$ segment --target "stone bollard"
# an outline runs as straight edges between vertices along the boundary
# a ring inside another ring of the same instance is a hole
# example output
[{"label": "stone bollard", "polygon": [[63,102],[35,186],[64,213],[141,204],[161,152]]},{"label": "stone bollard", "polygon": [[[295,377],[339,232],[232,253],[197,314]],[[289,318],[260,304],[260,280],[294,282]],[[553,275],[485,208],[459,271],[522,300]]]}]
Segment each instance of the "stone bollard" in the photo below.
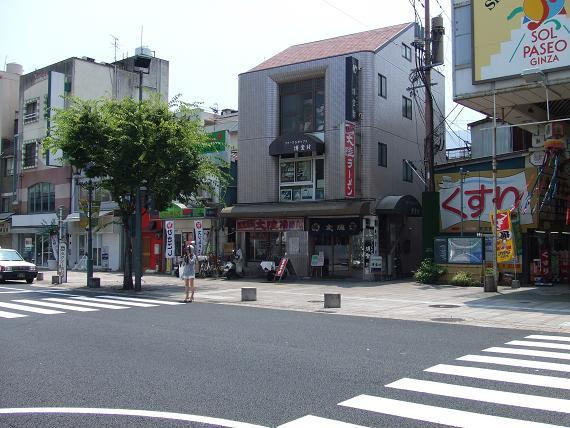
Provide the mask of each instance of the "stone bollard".
[{"label": "stone bollard", "polygon": [[87,287],[90,288],[100,288],[100,278],[92,277],[88,282]]},{"label": "stone bollard", "polygon": [[325,293],[324,296],[324,308],[340,308],[341,306],[341,294],[339,293]]},{"label": "stone bollard", "polygon": [[514,289],[520,288],[520,280],[513,280],[511,284],[511,288]]},{"label": "stone bollard", "polygon": [[38,281],[42,281],[44,280],[44,276],[43,272],[38,272],[36,279]]},{"label": "stone bollard", "polygon": [[52,276],[51,281],[52,284],[60,284],[60,277],[56,275],[54,276]]},{"label": "stone bollard", "polygon": [[257,289],[254,287],[242,287],[241,292],[241,301],[256,301],[257,299],[256,293]]}]

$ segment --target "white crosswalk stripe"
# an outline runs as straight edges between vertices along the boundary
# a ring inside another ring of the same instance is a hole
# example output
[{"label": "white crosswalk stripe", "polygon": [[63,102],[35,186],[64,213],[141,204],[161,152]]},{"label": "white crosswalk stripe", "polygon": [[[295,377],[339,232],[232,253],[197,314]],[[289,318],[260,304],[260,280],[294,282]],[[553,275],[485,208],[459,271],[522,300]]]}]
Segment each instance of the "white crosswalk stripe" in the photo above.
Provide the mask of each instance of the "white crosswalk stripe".
[{"label": "white crosswalk stripe", "polygon": [[68,304],[74,304],[87,306],[92,307],[108,309],[127,309],[130,307],[124,306],[120,306],[108,304],[81,301],[68,298],[46,298],[45,300],[63,303]]},{"label": "white crosswalk stripe", "polygon": [[0,307],[17,310],[18,311],[30,312],[42,314],[50,314],[48,315],[57,314],[61,314],[65,312],[63,312],[50,309],[46,309],[34,307],[27,306],[25,305],[0,302]]},{"label": "white crosswalk stripe", "polygon": [[138,302],[155,304],[160,305],[183,305],[183,303],[162,300],[158,300],[142,298],[132,298],[120,296],[106,295],[98,296],[96,297],[100,298],[111,299],[115,300],[119,300],[127,302]]},{"label": "white crosswalk stripe", "polygon": [[[561,418],[566,422],[570,422],[570,399],[561,397],[562,390],[570,391],[570,365],[552,360],[570,360],[570,353],[548,351],[532,348],[569,349],[570,336],[531,335],[522,340],[514,340],[506,344],[514,347],[491,347],[482,350],[483,355],[469,354],[455,359],[465,365],[438,364],[423,371],[441,379],[429,380],[406,377],[385,385],[387,394],[393,391],[407,391],[417,393],[418,400],[434,396],[447,397],[454,401],[449,408],[383,396],[362,394],[338,403],[341,407],[361,410],[377,414],[442,425],[475,428],[499,428],[508,427],[535,428],[558,427],[559,425],[549,424],[557,413],[557,421]],[[337,427],[351,426],[343,422],[308,415],[281,426],[290,428],[305,427]],[[525,385],[542,388],[539,395],[521,393],[501,390],[504,384]],[[487,414],[489,410],[483,403],[503,407],[506,411],[510,408],[523,409],[515,413],[515,418],[509,417],[514,412],[505,415]],[[540,370],[559,372],[561,377],[535,373]],[[469,411],[451,408],[458,405],[464,400]],[[373,426],[395,426],[394,422],[381,421]],[[485,387],[472,386],[474,380],[486,381]],[[537,361],[534,357],[545,358],[551,361]],[[487,387],[489,381],[497,383],[492,387]],[[514,357],[533,357],[532,360]],[[493,368],[485,368],[480,365],[488,365]],[[475,362],[478,366],[466,365]],[[525,370],[535,372],[525,374]],[[482,412],[477,412],[477,407],[481,408]],[[492,353],[506,356],[489,355]],[[532,420],[538,417],[543,420]]]},{"label": "white crosswalk stripe", "polygon": [[458,410],[391,399],[367,395],[361,395],[340,403],[338,405],[384,414],[417,420],[452,426],[480,428],[481,427],[492,428],[518,427],[523,428],[539,428],[556,427],[556,425],[546,424],[523,420],[489,415]]},{"label": "white crosswalk stripe", "polygon": [[570,400],[533,395],[522,394],[489,389],[465,386],[453,384],[408,378],[404,378],[386,385],[386,387],[398,389],[455,398],[459,398],[490,403],[497,404],[564,413],[570,414]]},{"label": "white crosswalk stripe", "polygon": [[467,355],[457,359],[457,360],[491,364],[518,367],[540,369],[555,371],[567,372],[570,373],[570,364],[565,364],[546,362],[531,360],[526,360],[478,355]]},{"label": "white crosswalk stripe", "polygon": [[520,346],[536,347],[543,348],[557,349],[570,350],[570,344],[563,344],[546,342],[526,341],[519,340],[515,340],[506,343],[507,345]]},{"label": "white crosswalk stripe", "polygon": [[75,296],[70,298],[83,301],[96,302],[105,304],[110,303],[115,303],[119,305],[126,305],[136,307],[154,307],[159,306],[155,304],[151,304],[136,302],[127,302],[116,300],[118,301],[107,300],[109,299],[94,298],[79,296]]},{"label": "white crosswalk stripe", "polygon": [[89,297],[76,294],[62,293],[55,293],[45,292],[49,294],[55,294],[59,297],[45,297],[37,299],[15,299],[8,302],[0,302],[0,308],[9,309],[11,310],[0,310],[0,318],[10,319],[26,317],[30,315],[21,312],[33,313],[45,315],[62,314],[68,312],[96,312],[102,309],[111,309],[113,310],[135,308],[154,308],[162,305],[166,306],[183,305],[182,303],[172,301],[109,295],[99,295],[95,297]]},{"label": "white crosswalk stripe", "polygon": [[0,318],[16,318],[27,317],[27,315],[15,313],[0,311]]},{"label": "white crosswalk stripe", "polygon": [[85,307],[68,305],[35,300],[21,299],[23,300],[14,300],[14,302],[22,303],[41,306],[54,308],[57,309],[68,310],[72,311],[85,312],[98,311],[98,309],[91,308]]},{"label": "white crosswalk stripe", "polygon": [[570,342],[570,337],[561,336],[545,335],[530,335],[525,337],[525,339],[551,340],[558,341]]},{"label": "white crosswalk stripe", "polygon": [[444,364],[440,364],[424,370],[428,372],[488,380],[537,386],[546,386],[553,388],[570,390],[570,379],[558,377],[531,374],[527,374],[514,372],[463,366],[457,366]]},{"label": "white crosswalk stripe", "polygon": [[520,355],[549,358],[556,359],[570,360],[570,354],[557,352],[536,350],[530,349],[511,348],[499,347],[493,347],[482,350],[484,352],[488,352],[505,354]]}]

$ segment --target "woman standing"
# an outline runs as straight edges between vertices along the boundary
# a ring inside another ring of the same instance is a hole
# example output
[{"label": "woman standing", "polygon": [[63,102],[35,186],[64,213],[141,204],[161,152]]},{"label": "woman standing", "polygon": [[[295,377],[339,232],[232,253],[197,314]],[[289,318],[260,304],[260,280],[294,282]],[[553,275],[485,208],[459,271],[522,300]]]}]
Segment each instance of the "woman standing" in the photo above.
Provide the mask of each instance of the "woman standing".
[{"label": "woman standing", "polygon": [[181,277],[185,282],[185,296],[184,303],[192,302],[193,300],[195,290],[194,283],[195,276],[196,270],[197,258],[194,252],[194,248],[192,245],[188,245],[185,247],[185,251],[183,259],[182,273]]}]

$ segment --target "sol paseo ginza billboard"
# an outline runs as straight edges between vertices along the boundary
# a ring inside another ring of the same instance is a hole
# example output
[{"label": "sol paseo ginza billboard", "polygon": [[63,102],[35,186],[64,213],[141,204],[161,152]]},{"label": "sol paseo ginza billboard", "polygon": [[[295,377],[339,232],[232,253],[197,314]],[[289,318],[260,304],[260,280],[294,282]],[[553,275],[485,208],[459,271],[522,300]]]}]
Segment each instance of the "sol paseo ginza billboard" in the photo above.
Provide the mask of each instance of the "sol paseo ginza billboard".
[{"label": "sol paseo ginza billboard", "polygon": [[520,75],[523,70],[534,69],[549,70],[558,69],[570,66],[570,19],[567,14],[566,3],[570,0],[472,0],[473,14],[473,82],[487,81]]}]

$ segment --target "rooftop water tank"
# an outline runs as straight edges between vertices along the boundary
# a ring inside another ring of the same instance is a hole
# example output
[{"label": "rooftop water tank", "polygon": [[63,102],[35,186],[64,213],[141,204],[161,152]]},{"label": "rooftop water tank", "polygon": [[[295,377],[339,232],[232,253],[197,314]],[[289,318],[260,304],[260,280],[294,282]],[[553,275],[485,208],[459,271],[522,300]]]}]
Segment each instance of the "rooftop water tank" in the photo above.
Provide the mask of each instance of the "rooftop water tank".
[{"label": "rooftop water tank", "polygon": [[15,74],[22,75],[23,73],[23,66],[17,63],[10,63],[6,64],[6,72]]},{"label": "rooftop water tank", "polygon": [[153,53],[153,51],[147,46],[140,46],[135,49],[135,55],[142,55],[151,57],[154,56]]}]

